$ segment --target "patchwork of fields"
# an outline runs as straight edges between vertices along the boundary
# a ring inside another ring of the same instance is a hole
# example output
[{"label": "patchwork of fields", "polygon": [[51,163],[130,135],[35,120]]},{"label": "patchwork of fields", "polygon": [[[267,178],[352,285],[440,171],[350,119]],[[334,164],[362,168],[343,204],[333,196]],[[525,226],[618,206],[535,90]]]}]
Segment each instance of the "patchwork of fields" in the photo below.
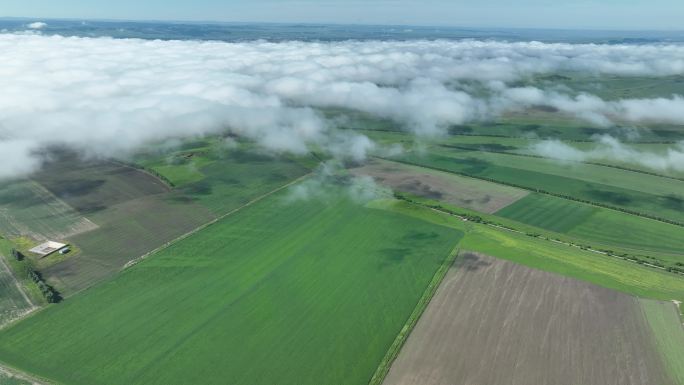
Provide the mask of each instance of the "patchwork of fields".
[{"label": "patchwork of fields", "polygon": [[[65,241],[76,246],[78,251],[68,258],[54,256],[36,263],[47,280],[65,296],[71,295],[115,274],[128,262],[220,216],[309,172],[309,168],[297,161],[256,154],[244,149],[236,148],[224,153],[215,152],[204,155],[197,147],[213,141],[188,143],[176,153],[146,157],[150,169],[177,183],[177,187],[172,190],[159,179],[150,174],[118,162],[102,161],[85,161],[67,153],[59,154],[30,180],[10,183],[0,189],[0,233],[13,237],[22,236],[27,250],[32,242],[48,239]],[[197,154],[193,158],[194,163],[169,164],[157,170],[153,165],[164,163],[165,156],[183,156],[188,153]],[[186,169],[193,169],[195,177],[184,180],[175,174],[187,175]],[[205,166],[195,169],[201,163]]]},{"label": "patchwork of fields", "polygon": [[384,384],[388,385],[477,384],[584,384],[608,385],[677,384],[662,363],[653,335],[641,313],[638,300],[630,296],[578,281],[477,254],[464,254],[447,276],[395,362]]},{"label": "patchwork of fields", "polygon": [[619,259],[570,246],[478,223],[465,222],[459,218],[418,205],[413,205],[406,202],[387,201],[375,203],[377,207],[401,213],[462,231],[466,234],[460,244],[461,249],[470,250],[510,261],[533,268],[569,277],[640,297],[667,301],[676,300],[684,302],[684,280],[681,276],[623,261]]},{"label": "patchwork of fields", "polygon": [[367,384],[387,349],[412,312],[428,283],[461,238],[461,232],[389,211],[366,208],[343,198],[290,202],[281,193],[242,210],[164,250],[105,283],[39,313],[0,333],[0,361],[60,382],[91,385],[116,383],[145,384],[228,383],[237,384]]}]

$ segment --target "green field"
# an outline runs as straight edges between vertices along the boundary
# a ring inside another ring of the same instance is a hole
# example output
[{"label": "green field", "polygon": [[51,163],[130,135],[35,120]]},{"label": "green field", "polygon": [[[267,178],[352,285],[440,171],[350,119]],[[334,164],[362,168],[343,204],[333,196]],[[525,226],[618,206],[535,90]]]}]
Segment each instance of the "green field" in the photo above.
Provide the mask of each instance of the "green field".
[{"label": "green field", "polygon": [[10,365],[63,383],[92,385],[118,383],[141,384],[366,384],[418,302],[430,281],[461,238],[461,232],[400,214],[358,206],[343,197],[287,203],[282,193],[245,209],[168,248],[105,283],[47,309],[0,334],[0,360]]},{"label": "green field", "polygon": [[677,300],[684,301],[684,279],[677,275],[639,265],[612,257],[517,233],[471,222],[464,222],[458,218],[423,207],[402,202],[389,201],[377,206],[390,210],[413,216],[466,232],[460,245],[461,249],[478,252],[546,271],[552,272],[645,298],[664,300]]},{"label": "green field", "polygon": [[294,158],[261,154],[251,142],[234,143],[234,147],[227,148],[221,138],[208,138],[183,144],[179,150],[158,154],[153,152],[141,154],[136,157],[137,163],[162,175],[173,183],[176,187],[173,198],[179,201],[193,202],[205,207],[215,214],[220,215],[226,213],[257,196],[272,190],[310,172],[319,162],[312,157]]},{"label": "green field", "polygon": [[496,212],[496,215],[515,220],[527,224],[557,232],[565,233],[590,219],[600,209],[589,205],[586,205],[556,197],[536,193],[531,194],[515,203]]},{"label": "green field", "polygon": [[633,253],[642,254],[656,253],[660,259],[671,263],[684,262],[684,228],[611,210],[541,194],[531,194],[517,202],[497,212],[496,215],[540,228],[569,235],[600,248],[616,248]]},{"label": "green field", "polygon": [[641,299],[640,303],[645,316],[654,334],[657,345],[671,374],[675,381],[675,383],[684,384],[684,327],[682,324],[682,320],[671,302],[664,302]]}]

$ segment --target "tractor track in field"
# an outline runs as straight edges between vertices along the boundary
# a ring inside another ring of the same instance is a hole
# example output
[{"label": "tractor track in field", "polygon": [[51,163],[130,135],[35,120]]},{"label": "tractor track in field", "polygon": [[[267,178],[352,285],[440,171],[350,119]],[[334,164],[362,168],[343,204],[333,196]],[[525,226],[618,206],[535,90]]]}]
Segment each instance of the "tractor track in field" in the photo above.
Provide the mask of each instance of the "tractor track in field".
[{"label": "tractor track in field", "polygon": [[126,263],[121,270],[125,270],[137,264],[152,255],[171,246],[176,243],[191,236],[224,219],[243,209],[252,205],[276,193],[302,181],[310,177],[313,173],[308,173],[292,181],[273,190],[261,195],[238,207],[184,234],[160,246],[149,252]]}]

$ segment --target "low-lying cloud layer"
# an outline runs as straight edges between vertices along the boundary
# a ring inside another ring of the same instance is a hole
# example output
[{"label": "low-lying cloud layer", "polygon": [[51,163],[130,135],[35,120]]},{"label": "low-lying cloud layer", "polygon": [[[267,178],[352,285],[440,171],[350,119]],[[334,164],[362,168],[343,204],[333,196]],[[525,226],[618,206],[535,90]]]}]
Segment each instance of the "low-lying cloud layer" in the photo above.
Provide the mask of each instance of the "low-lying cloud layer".
[{"label": "low-lying cloud layer", "polygon": [[557,140],[547,140],[536,143],[532,147],[532,152],[537,155],[558,160],[577,162],[611,160],[618,161],[630,165],[639,165],[655,171],[684,171],[684,143],[675,144],[662,152],[652,152],[640,150],[629,146],[610,136],[605,135],[598,138],[596,143],[591,149],[583,150],[576,148]]},{"label": "low-lying cloud layer", "polygon": [[[362,159],[377,146],[361,134],[338,130],[318,112],[319,108],[346,108],[393,120],[406,129],[423,136],[443,133],[448,126],[538,104],[549,105],[605,126],[616,120],[684,123],[684,99],[678,95],[663,99],[606,101],[591,95],[568,95],[531,88],[510,88],[507,83],[533,74],[575,70],[599,74],[667,76],[684,73],[684,45],[619,46],[463,41],[354,42],[323,43],[295,42],[272,43],[260,41],[240,43],[73,38],[35,34],[0,34],[0,148],[2,155],[0,178],[23,176],[40,165],[39,153],[49,145],[67,146],[92,156],[111,156],[129,153],[150,141],[230,131],[253,139],[272,151],[304,153],[313,145],[341,158]],[[470,82],[482,84],[492,92],[486,96],[475,96],[459,85]]]}]

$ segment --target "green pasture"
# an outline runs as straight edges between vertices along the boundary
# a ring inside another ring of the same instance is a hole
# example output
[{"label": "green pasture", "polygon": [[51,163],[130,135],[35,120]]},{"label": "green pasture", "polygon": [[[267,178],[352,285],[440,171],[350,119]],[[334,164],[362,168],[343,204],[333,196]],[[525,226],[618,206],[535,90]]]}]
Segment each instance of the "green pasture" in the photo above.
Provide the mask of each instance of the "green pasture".
[{"label": "green pasture", "polygon": [[62,383],[91,385],[119,383],[136,384],[367,384],[386,352],[410,316],[436,272],[445,263],[462,236],[462,232],[395,212],[367,208],[336,194],[308,201],[293,201],[283,192],[242,210],[156,254],[113,279],[47,309],[0,333],[0,362]]},{"label": "green pasture", "polygon": [[682,324],[682,319],[675,309],[675,305],[670,302],[665,302],[641,299],[640,302],[643,312],[655,336],[657,346],[661,353],[668,369],[675,382],[679,384],[684,383],[684,327]]}]

